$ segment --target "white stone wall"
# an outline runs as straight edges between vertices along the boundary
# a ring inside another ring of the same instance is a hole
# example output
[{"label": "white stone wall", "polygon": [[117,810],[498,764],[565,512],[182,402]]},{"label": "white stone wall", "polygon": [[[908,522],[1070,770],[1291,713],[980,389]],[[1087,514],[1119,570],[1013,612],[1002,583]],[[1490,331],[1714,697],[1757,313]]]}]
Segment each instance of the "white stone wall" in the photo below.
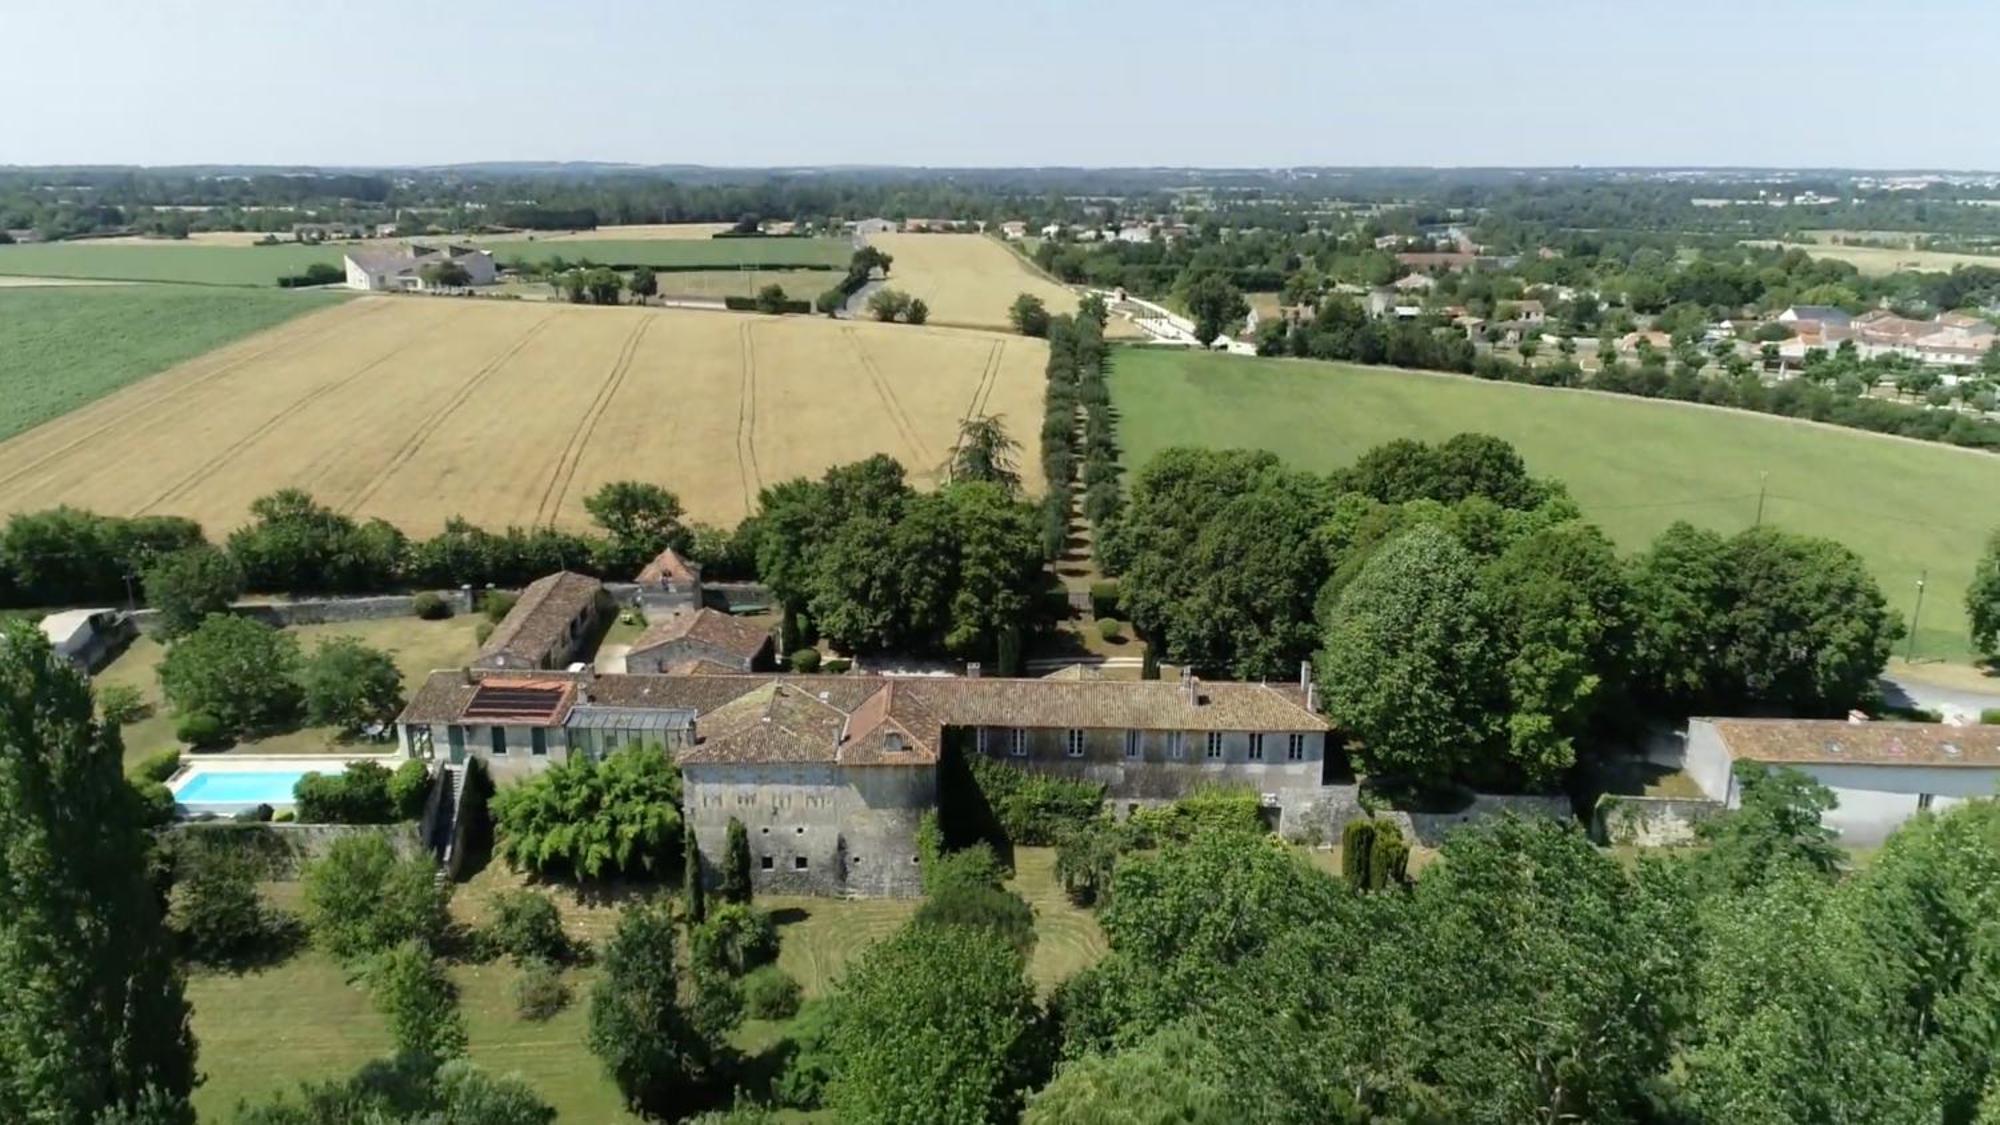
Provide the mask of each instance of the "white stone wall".
[{"label": "white stone wall", "polygon": [[772,764],[689,763],[683,767],[685,815],[694,828],[708,880],[716,880],[726,850],[728,821],[742,821],[748,834],[753,888],[759,893],[907,897],[922,893],[914,833],[922,815],[936,807],[936,768],[887,766],[843,767],[830,763]]}]

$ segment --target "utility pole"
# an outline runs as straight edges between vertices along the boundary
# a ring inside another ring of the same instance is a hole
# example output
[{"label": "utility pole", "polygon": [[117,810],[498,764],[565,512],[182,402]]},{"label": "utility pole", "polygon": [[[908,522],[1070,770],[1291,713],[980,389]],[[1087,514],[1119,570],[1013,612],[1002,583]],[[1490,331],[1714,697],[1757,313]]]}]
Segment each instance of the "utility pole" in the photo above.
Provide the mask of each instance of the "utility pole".
[{"label": "utility pole", "polygon": [[1754,527],[1761,527],[1761,520],[1764,509],[1768,476],[1768,471],[1760,471],[1760,482]]},{"label": "utility pole", "polygon": [[1916,597],[1906,649],[1906,661],[1913,661],[1923,598],[1927,577],[1927,569],[1921,572],[1916,584]]}]

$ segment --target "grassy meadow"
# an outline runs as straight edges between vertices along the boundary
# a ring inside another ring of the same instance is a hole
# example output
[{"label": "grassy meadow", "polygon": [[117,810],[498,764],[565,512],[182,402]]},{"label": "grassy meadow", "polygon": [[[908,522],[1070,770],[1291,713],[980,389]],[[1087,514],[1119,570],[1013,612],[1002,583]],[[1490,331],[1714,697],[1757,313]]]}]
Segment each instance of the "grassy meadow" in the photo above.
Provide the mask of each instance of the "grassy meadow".
[{"label": "grassy meadow", "polygon": [[[239,973],[199,971],[190,976],[188,991],[206,1079],[194,1099],[203,1122],[228,1120],[238,1102],[295,1088],[299,1081],[337,1078],[390,1051],[389,1032],[364,991],[327,955],[308,949],[277,965]],[[560,1122],[634,1122],[586,1044],[589,994],[598,970],[585,966],[565,972],[575,997],[568,1007],[544,1024],[517,1016],[511,994],[518,971],[510,962],[452,965],[474,1061],[497,1073],[518,1073],[558,1110]],[[779,966],[800,982],[807,1000],[829,994],[844,971],[870,944],[892,934],[916,911],[916,901],[763,897],[755,905],[774,914],[780,938]],[[1054,880],[1052,849],[1019,849],[1013,883],[1036,911],[1038,942],[1028,971],[1043,993],[1103,955],[1105,942],[1093,915],[1070,904]],[[570,935],[601,946],[615,929],[618,910],[631,887],[583,897],[563,886],[549,886]],[[450,909],[454,919],[470,926],[487,922],[494,892],[528,884],[524,877],[495,862],[456,888]],[[731,1037],[738,1049],[755,1055],[788,1037],[791,1021],[752,1021]],[[267,884],[265,897],[280,908],[297,910],[301,892],[297,883]],[[785,1112],[782,1120],[812,1120],[826,1117]]]},{"label": "grassy meadow", "polygon": [[305,312],[326,307],[342,299],[335,295],[282,292],[234,293],[192,288],[137,286],[0,288],[0,441],[41,424],[144,377]]},{"label": "grassy meadow", "polygon": [[1910,619],[1920,575],[1927,580],[1915,650],[1920,658],[1964,660],[1971,654],[1962,600],[1984,538],[1999,519],[1987,498],[2000,494],[2000,456],[1739,412],[1577,391],[1544,389],[1458,377],[1307,361],[1254,359],[1150,349],[1116,351],[1110,376],[1125,464],[1136,470],[1164,447],[1180,444],[1270,449],[1298,467],[1322,471],[1344,466],[1371,446],[1399,437],[1436,441],[1467,430],[1490,433],[1514,443],[1534,473],[1562,480],[1586,513],[1626,551],[1638,550],[1676,519],[1729,533],[1756,521],[1761,477],[1766,491],[1762,518],[1779,527],[1841,541],[1868,562],[1892,607]]},{"label": "grassy meadow", "polygon": [[[247,246],[176,241],[151,242],[59,242],[0,246],[0,275],[35,277],[182,283],[227,286],[274,286],[279,276],[296,275],[317,262],[339,267],[353,244]],[[538,262],[557,255],[571,262],[585,258],[601,264],[669,269],[822,267],[845,268],[853,248],[844,239],[814,238],[698,239],[564,237],[552,240],[511,240],[448,239],[486,247],[503,263],[519,259]],[[433,243],[448,241],[444,235],[425,239]]]}]

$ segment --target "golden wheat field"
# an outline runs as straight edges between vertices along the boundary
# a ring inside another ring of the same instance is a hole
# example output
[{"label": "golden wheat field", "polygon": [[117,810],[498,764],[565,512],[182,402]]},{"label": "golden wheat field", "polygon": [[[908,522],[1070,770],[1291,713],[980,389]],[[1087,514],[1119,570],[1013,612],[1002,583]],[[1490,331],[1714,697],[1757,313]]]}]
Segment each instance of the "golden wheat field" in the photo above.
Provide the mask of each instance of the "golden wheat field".
[{"label": "golden wheat field", "polygon": [[293,485],[356,517],[382,517],[414,534],[430,533],[455,514],[484,526],[587,523],[582,499],[605,481],[632,478],[672,487],[695,519],[730,525],[747,514],[762,486],[884,451],[902,461],[916,483],[933,483],[967,413],[999,414],[1024,448],[1023,480],[1033,482],[1046,349],[1040,341],[953,329],[710,312],[403,297],[358,299],[217,349],[0,444],[0,514],[70,504],[110,514],[185,514],[218,531],[243,523],[254,497]]},{"label": "golden wheat field", "polygon": [[[1076,312],[1079,295],[1031,269],[1005,246],[985,236],[966,234],[895,233],[872,236],[868,242],[893,256],[889,286],[926,301],[932,323],[1008,329],[1008,310],[1020,292],[1041,297],[1052,314]],[[1114,319],[1106,332],[1117,336],[1125,322]]]}]

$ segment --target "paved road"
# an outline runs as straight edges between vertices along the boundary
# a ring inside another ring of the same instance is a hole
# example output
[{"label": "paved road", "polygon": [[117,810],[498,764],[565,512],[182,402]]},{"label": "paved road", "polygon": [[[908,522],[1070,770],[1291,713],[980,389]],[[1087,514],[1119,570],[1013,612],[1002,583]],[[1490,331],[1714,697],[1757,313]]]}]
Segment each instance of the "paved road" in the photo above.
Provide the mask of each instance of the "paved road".
[{"label": "paved road", "polygon": [[1880,681],[1885,701],[1892,705],[1939,710],[1949,718],[1959,714],[1976,721],[1980,712],[1987,709],[2000,709],[2000,692],[1986,692],[1934,684],[1905,675],[1892,674],[1883,676]]}]

